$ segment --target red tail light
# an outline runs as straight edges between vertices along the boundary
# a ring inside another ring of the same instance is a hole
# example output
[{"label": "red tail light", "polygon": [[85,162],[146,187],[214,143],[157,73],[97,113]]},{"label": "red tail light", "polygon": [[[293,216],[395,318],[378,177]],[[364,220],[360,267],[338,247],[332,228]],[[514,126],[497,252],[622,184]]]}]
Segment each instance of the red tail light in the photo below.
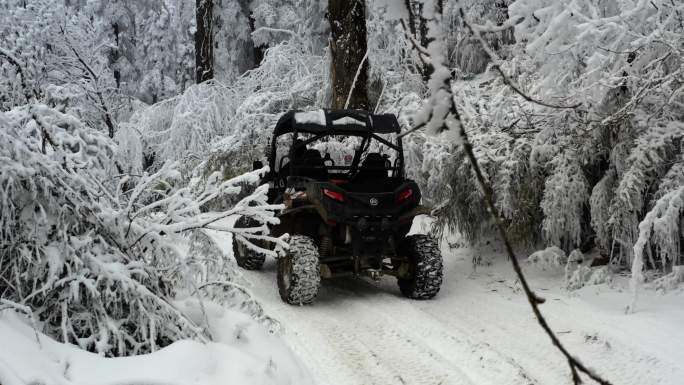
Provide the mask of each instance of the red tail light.
[{"label": "red tail light", "polygon": [[327,189],[323,189],[323,194],[330,198],[340,202],[344,202],[344,197],[342,193]]},{"label": "red tail light", "polygon": [[396,199],[397,204],[398,203],[403,201],[407,199],[413,195],[413,191],[411,188],[407,188],[399,193]]}]

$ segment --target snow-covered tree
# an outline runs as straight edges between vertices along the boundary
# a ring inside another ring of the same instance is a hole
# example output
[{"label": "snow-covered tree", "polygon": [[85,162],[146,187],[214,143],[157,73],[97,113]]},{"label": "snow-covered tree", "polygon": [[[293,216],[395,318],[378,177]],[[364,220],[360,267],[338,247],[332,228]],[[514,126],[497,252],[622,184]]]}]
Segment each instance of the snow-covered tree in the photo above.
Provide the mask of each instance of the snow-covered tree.
[{"label": "snow-covered tree", "polygon": [[[30,307],[46,333],[65,342],[70,342],[89,350],[109,355],[124,355],[148,352],[182,338],[207,338],[203,325],[196,325],[172,304],[174,296],[192,294],[201,283],[192,280],[193,271],[212,271],[212,279],[230,277],[225,264],[199,265],[196,260],[188,259],[183,246],[193,231],[205,228],[238,233],[247,241],[256,238],[263,239],[254,228],[239,229],[218,225],[218,221],[231,215],[248,215],[265,224],[274,222],[273,211],[280,207],[266,204],[267,185],[258,188],[230,208],[225,208],[220,212],[203,212],[202,206],[225,195],[239,193],[243,183],[256,183],[262,170],[224,181],[219,174],[211,175],[191,187],[180,183],[176,164],[167,162],[154,173],[117,174],[112,159],[117,150],[113,142],[102,133],[88,127],[75,117],[40,104],[32,104],[13,109],[0,115],[0,156],[5,160],[0,167],[0,208],[3,214],[0,220],[0,266],[0,290],[3,300]],[[271,239],[276,245],[284,243],[278,239]],[[259,249],[266,253],[275,254],[273,250]]]}]

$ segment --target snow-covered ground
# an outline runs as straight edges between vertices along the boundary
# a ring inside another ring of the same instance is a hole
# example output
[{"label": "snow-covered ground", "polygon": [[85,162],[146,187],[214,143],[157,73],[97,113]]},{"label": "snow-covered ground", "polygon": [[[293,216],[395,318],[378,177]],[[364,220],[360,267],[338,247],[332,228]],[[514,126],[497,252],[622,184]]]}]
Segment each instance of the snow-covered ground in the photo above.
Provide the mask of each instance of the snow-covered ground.
[{"label": "snow-covered ground", "polygon": [[207,316],[214,342],[206,344],[190,341],[177,342],[152,354],[122,358],[105,358],[53,340],[44,335],[39,335],[30,327],[28,322],[10,310],[0,311],[0,385],[42,384],[47,385],[186,385],[194,384],[209,385],[237,384],[242,385],[275,385],[312,384],[311,375],[280,338],[269,334],[259,325],[243,314],[224,309],[217,305],[204,302],[204,313],[197,302],[188,300],[176,304],[193,317]]},{"label": "snow-covered ground", "polygon": [[[491,245],[478,248],[444,248],[445,278],[443,289],[435,300],[413,301],[401,297],[393,278],[388,277],[376,283],[363,279],[341,279],[325,281],[316,302],[311,306],[297,307],[284,304],[279,298],[275,281],[275,260],[268,260],[262,271],[243,273],[254,293],[262,302],[267,313],[281,321],[284,327],[284,337],[299,357],[310,369],[319,385],[372,384],[571,384],[568,366],[536,322],[505,257],[500,257],[502,251]],[[618,279],[611,285],[590,286],[570,293],[561,288],[563,282],[561,269],[544,270],[528,265],[526,270],[536,291],[547,299],[541,309],[564,344],[585,363],[614,384],[684,384],[684,296],[682,290],[663,295],[652,292],[641,294],[638,312],[626,315],[624,309],[631,299],[625,283]],[[479,266],[473,271],[472,259],[480,256],[493,260],[491,266]],[[225,254],[231,254],[230,242],[223,238]]]},{"label": "snow-covered ground", "polygon": [[[125,358],[104,358],[35,334],[27,322],[10,310],[0,311],[0,384],[5,385],[42,384],[76,385],[141,384],[185,385],[190,384],[317,384],[321,385],[458,384],[571,384],[568,367],[537,324],[501,250],[492,244],[477,248],[451,247],[444,243],[445,284],[436,300],[414,301],[401,297],[393,278],[387,277],[378,282],[352,278],[325,281],[316,302],[310,306],[289,306],[280,301],[275,282],[275,260],[268,259],[262,271],[243,271],[244,279],[267,313],[282,323],[282,336],[271,335],[247,316],[210,303],[204,303],[204,312],[195,300],[176,303],[194,319],[208,317],[214,342],[206,344],[184,340],[149,355]],[[611,284],[588,286],[572,293],[562,289],[562,269],[526,265],[526,272],[536,291],[547,299],[542,309],[551,325],[568,349],[613,384],[666,385],[683,384],[684,371],[684,289],[662,295],[651,291],[642,292],[637,313],[625,314],[624,309],[631,299],[625,280],[617,279]],[[229,234],[222,233],[212,236],[227,258],[232,258],[232,240]],[[473,270],[473,259],[492,262]]]}]

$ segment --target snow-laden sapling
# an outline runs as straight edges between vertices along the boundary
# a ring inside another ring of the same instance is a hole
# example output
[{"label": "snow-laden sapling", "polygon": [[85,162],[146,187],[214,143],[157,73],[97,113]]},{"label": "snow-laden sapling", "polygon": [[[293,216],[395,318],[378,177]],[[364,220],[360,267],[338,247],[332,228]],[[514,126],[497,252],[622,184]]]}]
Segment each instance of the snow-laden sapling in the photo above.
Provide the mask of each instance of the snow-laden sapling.
[{"label": "snow-laden sapling", "polygon": [[[86,126],[76,118],[43,105],[28,105],[0,114],[0,211],[0,293],[3,299],[31,308],[46,333],[56,338],[105,355],[124,355],[148,352],[182,338],[207,338],[204,329],[182,314],[171,302],[175,293],[187,286],[184,245],[190,232],[201,227],[230,232],[234,229],[215,225],[220,219],[236,214],[248,215],[263,223],[274,223],[273,211],[280,207],[266,204],[266,190],[260,187],[233,207],[221,212],[203,212],[199,209],[204,203],[224,194],[239,193],[239,183],[257,181],[260,170],[225,181],[217,177],[209,178],[201,188],[180,187],[177,182],[179,175],[173,163],[166,163],[154,174],[117,175],[111,160],[116,149],[112,141],[101,133]],[[248,242],[259,235],[241,230],[241,238]],[[278,245],[280,239],[270,239]]]}]

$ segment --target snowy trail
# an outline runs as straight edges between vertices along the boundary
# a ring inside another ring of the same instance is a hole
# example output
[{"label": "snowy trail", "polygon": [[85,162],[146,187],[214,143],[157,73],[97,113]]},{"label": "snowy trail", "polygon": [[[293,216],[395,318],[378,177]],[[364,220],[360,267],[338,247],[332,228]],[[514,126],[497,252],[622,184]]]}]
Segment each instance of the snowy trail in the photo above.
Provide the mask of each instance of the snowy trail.
[{"label": "snowy trail", "polygon": [[520,369],[504,361],[499,362],[498,368],[490,373],[469,369],[480,361],[479,353],[463,334],[457,330],[449,330],[443,323],[423,312],[416,310],[413,303],[392,293],[379,290],[365,281],[350,279],[336,280],[324,286],[315,305],[307,307],[294,307],[280,303],[277,291],[271,279],[262,279],[263,275],[271,276],[274,271],[274,263],[269,263],[262,272],[247,272],[254,285],[254,291],[265,303],[265,308],[285,325],[286,338],[298,355],[306,360],[320,384],[477,384],[486,383],[501,383],[497,377],[504,372],[507,379],[511,373],[516,374]]},{"label": "snowy trail", "polygon": [[[412,301],[401,297],[393,278],[387,277],[378,283],[353,278],[324,281],[317,301],[311,306],[292,306],[281,303],[275,282],[275,261],[269,259],[261,271],[245,271],[244,276],[268,313],[283,323],[285,340],[309,368],[319,385],[372,384],[571,384],[567,365],[540,329],[509,272],[505,261],[472,273],[471,261],[473,250],[459,249],[445,253],[445,284],[437,298],[430,301]],[[558,289],[558,277],[549,278],[542,275],[533,280],[534,287],[549,300],[542,310],[553,327],[570,350],[615,384],[681,384],[684,373],[684,343],[682,295],[654,297],[654,307],[630,316],[624,315],[621,306],[627,302],[627,294],[609,290],[604,293],[580,293],[572,296]],[[232,254],[229,242],[223,242],[225,254]],[[660,317],[658,312],[667,312],[667,316]]]}]

